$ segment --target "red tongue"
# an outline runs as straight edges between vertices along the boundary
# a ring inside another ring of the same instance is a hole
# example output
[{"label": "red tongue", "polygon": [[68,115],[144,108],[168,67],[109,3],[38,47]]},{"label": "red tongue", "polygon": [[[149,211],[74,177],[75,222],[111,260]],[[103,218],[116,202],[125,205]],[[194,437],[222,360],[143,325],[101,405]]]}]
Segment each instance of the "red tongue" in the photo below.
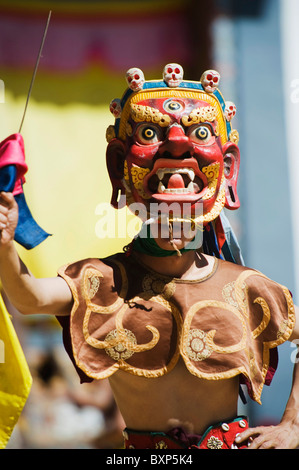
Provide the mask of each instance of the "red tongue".
[{"label": "red tongue", "polygon": [[169,189],[174,188],[185,188],[185,184],[183,178],[180,174],[172,174],[169,179],[167,188]]}]

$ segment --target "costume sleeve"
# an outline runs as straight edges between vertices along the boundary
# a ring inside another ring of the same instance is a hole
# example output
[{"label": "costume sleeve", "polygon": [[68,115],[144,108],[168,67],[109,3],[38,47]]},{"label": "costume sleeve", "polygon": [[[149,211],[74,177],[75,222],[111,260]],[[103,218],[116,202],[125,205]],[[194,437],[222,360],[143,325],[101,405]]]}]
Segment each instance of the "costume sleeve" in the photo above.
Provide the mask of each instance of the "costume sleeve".
[{"label": "costume sleeve", "polygon": [[295,314],[293,301],[290,291],[285,287],[271,280],[260,273],[247,271],[239,278],[239,288],[246,292],[246,296],[244,296],[243,304],[248,312],[248,321],[251,333],[247,346],[249,363],[248,377],[245,381],[248,387],[249,393],[254,398],[258,397],[258,402],[264,384],[270,385],[278,364],[278,360],[277,347],[289,339],[293,330],[295,323]]},{"label": "costume sleeve", "polygon": [[182,354],[186,365],[190,372],[200,378],[211,380],[217,380],[228,379],[238,375],[241,382],[247,385],[249,395],[254,400],[261,404],[261,396],[264,385],[270,385],[277,366],[277,347],[289,338],[293,330],[295,322],[294,306],[291,295],[288,289],[276,283],[257,271],[226,262],[220,265],[220,269],[206,286],[207,300],[201,300],[195,303],[189,310],[185,319],[182,337]]},{"label": "costume sleeve", "polygon": [[63,266],[58,271],[58,275],[64,279],[70,287],[73,298],[73,308],[70,316],[63,316],[61,317],[57,316],[58,321],[62,327],[63,341],[64,347],[72,362],[79,376],[81,383],[89,382],[93,381],[93,378],[89,376],[79,367],[75,358],[74,349],[73,350],[72,331],[73,315],[77,308],[82,296],[81,291],[82,274],[86,266],[93,265],[89,260],[84,260],[78,262]]},{"label": "costume sleeve", "polygon": [[258,341],[266,344],[270,348],[276,347],[289,339],[294,327],[295,319],[294,305],[290,291],[285,287],[258,273],[256,275],[250,276],[245,280],[248,295],[247,299],[250,312],[249,322],[251,327],[252,337]]},{"label": "costume sleeve", "polygon": [[[82,382],[92,381],[95,378],[106,378],[109,374],[109,358],[105,352],[104,348],[98,348],[97,341],[90,331],[97,337],[101,337],[101,333],[110,317],[108,314],[99,315],[100,309],[108,313],[111,305],[117,307],[118,299],[118,295],[115,288],[115,274],[113,269],[98,259],[86,259],[64,266],[59,269],[58,274],[66,281],[70,288],[73,296],[73,307],[69,317],[56,317],[63,328],[63,340],[65,348],[71,359]],[[96,370],[98,374],[93,373]]]}]

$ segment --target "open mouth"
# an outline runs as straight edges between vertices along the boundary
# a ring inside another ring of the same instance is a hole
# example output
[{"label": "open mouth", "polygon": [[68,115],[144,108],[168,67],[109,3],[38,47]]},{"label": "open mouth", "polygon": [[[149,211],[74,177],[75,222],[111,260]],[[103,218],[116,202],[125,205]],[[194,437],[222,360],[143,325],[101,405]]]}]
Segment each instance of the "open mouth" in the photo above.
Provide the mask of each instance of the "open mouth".
[{"label": "open mouth", "polygon": [[150,173],[144,178],[144,186],[147,192],[151,193],[152,197],[159,200],[165,198],[169,199],[178,198],[190,198],[196,200],[200,199],[205,194],[208,183],[206,176],[199,170],[197,161],[192,158],[187,160],[185,159],[177,160],[173,159],[158,159],[155,163],[154,167]]},{"label": "open mouth", "polygon": [[165,194],[197,194],[201,192],[204,186],[203,181],[197,176],[192,168],[159,168],[155,174],[149,178],[148,183],[148,188],[152,193]]}]

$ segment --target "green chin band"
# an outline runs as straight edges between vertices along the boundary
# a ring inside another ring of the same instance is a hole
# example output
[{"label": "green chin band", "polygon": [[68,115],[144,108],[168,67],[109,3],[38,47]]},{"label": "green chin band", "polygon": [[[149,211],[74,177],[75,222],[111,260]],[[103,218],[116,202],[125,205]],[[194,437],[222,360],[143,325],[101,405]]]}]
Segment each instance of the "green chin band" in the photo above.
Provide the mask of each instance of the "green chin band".
[{"label": "green chin band", "polygon": [[185,253],[185,252],[198,249],[202,245],[195,242],[199,232],[196,232],[196,234],[192,241],[188,243],[185,247],[179,250],[166,250],[160,247],[157,243],[155,239],[152,235],[150,225],[144,225],[141,230],[137,236],[133,241],[132,250],[138,252],[157,257],[166,257]]}]

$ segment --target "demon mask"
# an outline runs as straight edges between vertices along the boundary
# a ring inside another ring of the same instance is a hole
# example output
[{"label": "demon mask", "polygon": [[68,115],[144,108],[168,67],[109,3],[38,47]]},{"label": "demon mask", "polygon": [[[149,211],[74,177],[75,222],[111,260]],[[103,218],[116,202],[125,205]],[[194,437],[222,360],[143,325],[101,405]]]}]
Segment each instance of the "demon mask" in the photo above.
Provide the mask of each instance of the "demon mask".
[{"label": "demon mask", "polygon": [[[158,208],[161,213],[169,211],[170,206],[175,207],[174,211],[181,212],[176,216],[189,217],[198,223],[205,224],[217,218],[224,206],[229,209],[236,209],[240,206],[237,191],[237,182],[239,167],[238,132],[231,127],[231,121],[237,111],[233,102],[225,102],[218,88],[220,76],[216,71],[206,71],[202,76],[202,83],[183,80],[183,68],[177,64],[169,64],[164,68],[162,80],[145,81],[141,70],[134,68],[127,73],[128,88],[121,99],[113,100],[109,107],[115,118],[115,124],[107,128],[107,165],[113,189],[111,203],[116,208],[123,206],[123,200],[128,205],[137,203],[144,206],[143,219],[149,218],[152,212],[152,207]],[[135,81],[139,79],[137,87]]]}]

